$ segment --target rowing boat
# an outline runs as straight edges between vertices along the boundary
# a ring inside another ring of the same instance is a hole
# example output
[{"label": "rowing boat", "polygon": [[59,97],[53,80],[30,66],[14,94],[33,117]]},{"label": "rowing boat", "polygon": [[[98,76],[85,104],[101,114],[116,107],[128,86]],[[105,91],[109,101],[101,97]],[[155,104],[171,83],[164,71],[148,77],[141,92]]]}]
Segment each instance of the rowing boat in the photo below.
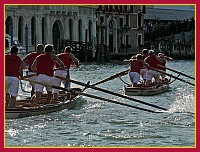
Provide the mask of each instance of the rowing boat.
[{"label": "rowing boat", "polygon": [[157,95],[168,91],[170,87],[169,88],[169,83],[164,83],[160,84],[157,88],[157,86],[145,86],[142,84],[139,85],[135,87],[128,85],[129,86],[124,86],[124,89],[125,95],[132,96],[146,96]]},{"label": "rowing boat", "polygon": [[[81,96],[79,95],[71,94],[70,99],[63,91],[62,94],[59,94],[59,100],[52,100],[51,104],[46,104],[44,98],[40,98],[42,99],[37,103],[34,103],[34,99],[30,99],[18,100],[16,102],[16,107],[12,108],[6,107],[5,110],[5,118],[8,119],[13,119],[26,117],[38,115],[47,114],[53,112],[59,111],[65,109],[70,109],[77,103],[77,99]],[[82,92],[84,90],[80,88],[72,88],[72,90],[74,90]]]}]

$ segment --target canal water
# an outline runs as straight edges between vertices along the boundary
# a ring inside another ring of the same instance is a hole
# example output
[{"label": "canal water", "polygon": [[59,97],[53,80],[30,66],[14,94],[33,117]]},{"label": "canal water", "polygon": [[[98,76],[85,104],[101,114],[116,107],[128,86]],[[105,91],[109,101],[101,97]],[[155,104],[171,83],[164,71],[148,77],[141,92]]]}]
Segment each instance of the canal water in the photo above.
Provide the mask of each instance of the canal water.
[{"label": "canal water", "polygon": [[[168,92],[154,96],[134,96],[133,98],[149,103],[163,107],[165,107],[169,111],[161,113],[151,113],[120,105],[82,96],[71,110],[64,110],[48,114],[12,120],[5,120],[5,147],[72,147],[82,147],[86,146],[99,147],[169,147],[195,147],[195,88],[189,84],[176,80],[171,86],[170,90]],[[72,79],[86,83],[89,81],[91,85],[99,81],[129,68],[129,65],[123,64],[119,62],[111,63],[97,63],[82,63],[78,69],[71,69],[71,76]],[[195,65],[194,61],[175,60],[167,63],[167,67],[180,71],[190,76],[194,76]],[[113,100],[153,110],[157,110],[155,108],[143,105],[129,100],[87,88],[86,93],[96,95]],[[125,84],[118,78],[99,85],[97,86],[120,94],[124,94],[123,87]],[[19,99],[30,95],[20,90],[20,94]],[[24,82],[23,88],[30,91],[30,86]],[[126,82],[130,82],[128,75],[121,77]],[[191,79],[181,76],[180,78],[193,83],[194,83]],[[167,72],[176,76],[176,74],[167,70]]]}]

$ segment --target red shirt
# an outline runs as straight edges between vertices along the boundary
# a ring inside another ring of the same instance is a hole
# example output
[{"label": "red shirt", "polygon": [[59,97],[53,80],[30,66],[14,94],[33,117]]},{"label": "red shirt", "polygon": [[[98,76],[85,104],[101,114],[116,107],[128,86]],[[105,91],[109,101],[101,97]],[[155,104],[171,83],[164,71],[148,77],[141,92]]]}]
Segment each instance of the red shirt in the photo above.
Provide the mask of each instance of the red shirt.
[{"label": "red shirt", "polygon": [[150,55],[146,54],[143,54],[142,57],[143,60]]},{"label": "red shirt", "polygon": [[157,69],[158,61],[155,55],[149,55],[146,59],[146,63],[148,63],[150,67],[155,68]]},{"label": "red shirt", "polygon": [[42,74],[43,74],[53,77],[54,62],[51,57],[51,54],[42,54],[38,56],[37,63],[37,68],[36,66],[37,70],[37,75]]},{"label": "red shirt", "polygon": [[[69,53],[61,53],[56,56],[63,62],[66,67],[67,65],[67,69],[70,69],[70,67],[72,60],[70,57]],[[56,61],[56,68],[59,68],[60,66]]]},{"label": "red shirt", "polygon": [[[158,64],[164,66],[165,67],[166,63],[167,62],[159,62],[158,60]],[[158,66],[158,69],[165,71],[166,71],[166,68],[162,68],[163,67]]]},{"label": "red shirt", "polygon": [[143,66],[142,62],[140,61],[142,60],[132,60],[130,64],[131,64],[130,71],[128,72],[135,72],[140,73],[140,70]]},{"label": "red shirt", "polygon": [[20,57],[15,54],[11,53],[13,54],[6,54],[5,57],[5,75],[8,76],[19,77],[19,70],[21,62],[21,61]]},{"label": "red shirt", "polygon": [[35,52],[33,52],[29,54],[27,60],[28,58],[28,69],[30,72],[31,70],[32,72],[31,67],[35,59],[38,55],[41,55]]}]

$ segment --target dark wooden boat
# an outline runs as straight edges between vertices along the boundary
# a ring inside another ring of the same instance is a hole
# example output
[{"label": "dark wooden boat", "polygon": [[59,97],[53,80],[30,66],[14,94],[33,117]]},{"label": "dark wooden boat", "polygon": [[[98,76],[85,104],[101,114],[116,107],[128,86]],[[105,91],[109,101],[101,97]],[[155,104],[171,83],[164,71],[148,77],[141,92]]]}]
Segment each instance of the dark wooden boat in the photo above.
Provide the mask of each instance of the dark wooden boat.
[{"label": "dark wooden boat", "polygon": [[[47,114],[53,112],[59,111],[65,109],[69,109],[73,106],[74,106],[80,96],[80,95],[71,94],[70,98],[66,93],[62,91],[63,92],[59,94],[59,100],[52,100],[51,104],[46,104],[45,102],[45,98],[41,98],[41,99],[38,103],[34,103],[34,99],[30,99],[18,100],[16,102],[16,107],[14,108],[5,107],[5,118],[8,119],[13,119],[27,117],[37,115]],[[72,88],[72,90],[79,91],[83,92],[83,89],[79,88]]]}]

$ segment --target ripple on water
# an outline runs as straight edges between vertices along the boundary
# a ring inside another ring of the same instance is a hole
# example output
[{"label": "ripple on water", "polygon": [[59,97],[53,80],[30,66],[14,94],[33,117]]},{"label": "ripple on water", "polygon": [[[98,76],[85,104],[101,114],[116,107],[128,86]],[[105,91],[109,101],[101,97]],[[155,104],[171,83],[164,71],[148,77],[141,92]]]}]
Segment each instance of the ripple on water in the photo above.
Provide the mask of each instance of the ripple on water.
[{"label": "ripple on water", "polygon": [[[180,81],[176,80],[171,86],[170,91],[156,96],[144,97],[132,97],[142,101],[164,107],[169,110],[167,112],[155,114],[120,105],[115,104],[86,97],[82,97],[71,110],[64,110],[50,114],[25,118],[13,120],[6,120],[5,134],[6,146],[34,146],[38,147],[47,146],[60,146],[64,147],[69,146],[85,147],[89,146],[93,147],[98,146],[126,146],[130,147],[139,146],[172,146],[188,146],[193,147],[195,144],[195,124],[194,109],[195,107],[194,88]],[[83,63],[80,68],[71,70],[71,78],[86,83],[89,81],[93,84],[114,74],[120,72],[129,68],[129,65],[114,64],[112,63],[105,64]],[[167,63],[167,66],[183,72],[189,75],[193,73],[194,61],[173,61]],[[125,103],[154,110],[154,108],[118,97],[103,93],[93,89],[87,89],[86,92],[92,94]],[[118,93],[123,94],[123,89],[124,83],[119,79],[117,78],[99,85],[97,86]],[[130,81],[128,75],[122,77],[126,82]],[[20,90],[21,95],[29,96],[29,93],[25,93]],[[24,84],[24,88],[30,88],[29,84]],[[191,81],[189,79],[179,76],[187,81]]]}]

